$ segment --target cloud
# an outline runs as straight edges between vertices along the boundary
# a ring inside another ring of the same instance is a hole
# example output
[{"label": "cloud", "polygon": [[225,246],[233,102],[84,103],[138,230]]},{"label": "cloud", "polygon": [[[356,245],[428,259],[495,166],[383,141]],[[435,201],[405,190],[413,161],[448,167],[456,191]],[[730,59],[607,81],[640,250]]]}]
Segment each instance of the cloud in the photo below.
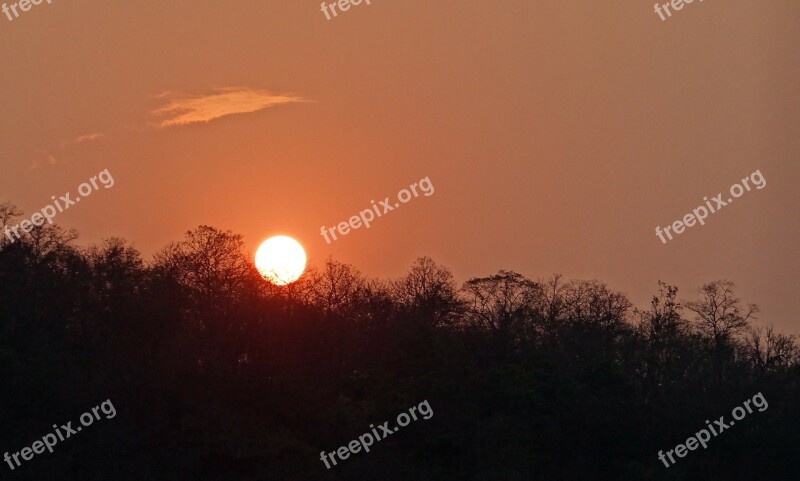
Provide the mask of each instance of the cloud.
[{"label": "cloud", "polygon": [[39,150],[35,152],[38,157],[34,159],[30,169],[34,170],[39,168],[45,161],[50,165],[56,165],[57,160],[49,151],[45,150]]},{"label": "cloud", "polygon": [[82,135],[77,138],[72,144],[77,145],[84,142],[88,142],[96,140],[104,136],[104,134],[100,133],[92,133],[90,134]]},{"label": "cloud", "polygon": [[200,122],[206,122],[229,115],[253,112],[283,104],[301,102],[307,102],[307,100],[293,95],[275,95],[263,90],[236,87],[217,89],[215,93],[203,96],[189,97],[168,93],[161,94],[157,97],[167,99],[169,103],[151,112],[157,116],[166,116],[157,126],[163,128]]},{"label": "cloud", "polygon": [[90,133],[92,134],[87,134],[79,136],[75,140],[71,141],[63,141],[61,144],[61,148],[66,148],[71,146],[75,146],[85,142],[89,142],[94,141],[105,136],[101,133]]},{"label": "cloud", "polygon": [[[59,144],[60,150],[56,149],[59,153],[59,157],[68,152],[70,148],[86,142],[92,142],[105,136],[103,133],[92,133],[82,135],[71,141],[63,141]],[[51,165],[56,165],[59,159],[55,157],[51,150],[43,149],[34,151],[35,157],[30,168],[34,170],[45,164]]]}]

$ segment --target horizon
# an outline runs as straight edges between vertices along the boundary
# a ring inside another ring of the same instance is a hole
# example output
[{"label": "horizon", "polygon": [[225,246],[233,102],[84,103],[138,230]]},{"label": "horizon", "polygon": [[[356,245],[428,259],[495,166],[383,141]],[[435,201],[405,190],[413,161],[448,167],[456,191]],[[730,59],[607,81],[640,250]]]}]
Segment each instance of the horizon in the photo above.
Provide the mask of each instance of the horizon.
[{"label": "horizon", "polygon": [[[519,274],[537,284],[544,285],[556,276],[565,277],[567,282],[573,281],[580,282],[599,282],[622,294],[630,299],[635,309],[647,309],[650,301],[656,293],[661,283],[678,288],[679,295],[678,300],[684,303],[701,292],[703,286],[713,282],[724,281],[732,282],[738,291],[739,286],[735,279],[706,279],[701,284],[687,288],[660,278],[654,283],[647,302],[640,302],[633,298],[623,286],[618,286],[596,277],[588,278],[572,277],[559,272],[554,272],[536,276],[532,276],[514,269],[500,267],[496,271],[479,274],[462,279],[454,274],[454,279],[460,292],[471,280],[492,277],[503,272]],[[415,262],[422,258],[429,258],[438,263],[437,259],[423,254],[418,256],[411,260],[403,271],[393,276],[375,276],[362,272],[358,265],[342,262],[331,255],[324,259],[309,258],[300,278],[305,279],[312,273],[318,273],[330,261],[353,267],[368,280],[385,281],[389,282],[405,276]],[[135,242],[115,236],[107,238],[100,242],[81,245],[77,242],[80,238],[80,233],[76,231],[78,238],[69,242],[82,250],[87,251],[94,247],[102,248],[105,243],[116,239],[121,241],[137,250],[148,268],[154,267],[157,254],[176,242],[180,242],[183,238],[177,239],[158,249],[148,256],[136,248]],[[761,306],[756,300],[744,298],[744,302],[757,305],[759,309],[752,321],[757,328],[777,327],[779,332],[791,335],[800,335],[800,332],[783,329],[781,325],[764,318]],[[246,261],[256,269],[255,254],[260,240],[252,250],[244,243]],[[214,226],[201,225],[186,232],[188,234],[202,227],[210,227],[217,230]],[[449,271],[453,271],[445,264],[438,264]],[[235,231],[220,231],[240,236]],[[264,282],[271,283],[268,279],[264,277]],[[292,281],[286,287],[291,288]],[[284,234],[273,234],[279,236]],[[53,225],[58,226],[54,221]]]}]

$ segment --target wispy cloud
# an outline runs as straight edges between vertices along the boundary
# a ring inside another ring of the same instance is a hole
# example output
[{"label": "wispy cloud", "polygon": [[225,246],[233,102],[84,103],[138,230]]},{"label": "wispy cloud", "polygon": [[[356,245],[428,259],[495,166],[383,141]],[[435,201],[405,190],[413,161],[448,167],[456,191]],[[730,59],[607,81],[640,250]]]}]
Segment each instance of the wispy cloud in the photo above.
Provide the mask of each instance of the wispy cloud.
[{"label": "wispy cloud", "polygon": [[50,165],[56,165],[58,161],[57,160],[52,153],[46,150],[37,150],[35,153],[36,155],[30,168],[33,170],[37,169],[45,162]]},{"label": "wispy cloud", "polygon": [[104,136],[104,134],[100,133],[92,133],[90,134],[82,135],[77,138],[73,143],[77,145],[84,142],[88,142],[96,140]]},{"label": "wispy cloud", "polygon": [[[51,166],[55,165],[59,162],[59,158],[63,159],[63,156],[68,154],[72,148],[81,144],[95,141],[106,136],[102,133],[97,132],[93,133],[81,135],[74,139],[61,141],[59,145],[60,149],[41,149],[34,151],[34,158],[29,169],[37,169],[46,164]],[[52,153],[57,151],[57,154]]]},{"label": "wispy cloud", "polygon": [[101,133],[92,133],[88,134],[82,135],[71,141],[65,141],[61,142],[61,148],[66,148],[71,146],[75,146],[85,142],[91,142],[99,139],[105,136]]},{"label": "wispy cloud", "polygon": [[293,95],[276,95],[266,91],[239,87],[217,89],[213,94],[192,97],[168,92],[157,97],[167,99],[167,104],[154,110],[153,115],[166,117],[158,122],[158,126],[162,128],[201,122],[207,122],[224,116],[258,111],[277,105],[309,101]]}]

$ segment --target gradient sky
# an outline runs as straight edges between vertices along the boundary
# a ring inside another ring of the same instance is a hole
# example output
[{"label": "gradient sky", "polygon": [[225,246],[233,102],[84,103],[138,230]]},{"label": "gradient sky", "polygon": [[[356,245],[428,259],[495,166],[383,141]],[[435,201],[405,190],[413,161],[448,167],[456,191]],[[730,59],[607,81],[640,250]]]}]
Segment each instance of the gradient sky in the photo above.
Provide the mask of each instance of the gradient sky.
[{"label": "gradient sky", "polygon": [[[288,234],[299,240],[317,265],[330,255],[373,276],[398,276],[424,254],[451,268],[459,281],[509,268],[536,279],[557,271],[571,278],[598,278],[623,291],[644,308],[659,279],[678,285],[685,297],[706,281],[725,277],[737,283],[741,297],[762,307],[761,317],[785,332],[800,333],[797,246],[800,173],[799,2],[789,1],[710,0],[691,4],[663,23],[648,1],[626,2],[494,0],[371,1],[326,22],[316,0],[212,2],[116,2],[57,0],[34,7],[12,23],[0,16],[0,200],[11,200],[30,214],[107,167],[117,183],[56,218],[62,226],[78,228],[84,245],[114,235],[131,240],[147,256],[201,223],[242,233],[251,251],[270,234]],[[331,226],[428,175],[436,191],[327,246],[319,233],[321,225]],[[750,193],[664,246],[653,233],[759,168],[768,187]]]}]

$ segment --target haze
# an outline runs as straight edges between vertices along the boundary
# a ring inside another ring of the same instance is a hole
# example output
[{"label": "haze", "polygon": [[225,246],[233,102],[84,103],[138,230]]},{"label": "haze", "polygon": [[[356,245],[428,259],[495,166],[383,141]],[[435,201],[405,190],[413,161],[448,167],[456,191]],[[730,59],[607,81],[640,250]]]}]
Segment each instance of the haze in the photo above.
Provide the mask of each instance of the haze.
[{"label": "haze", "polygon": [[[685,297],[704,282],[725,277],[737,283],[742,299],[762,306],[761,319],[788,333],[799,333],[797,283],[800,266],[796,250],[800,138],[798,25],[800,6],[797,2],[706,1],[662,23],[648,2],[398,1],[374,0],[327,22],[317,1],[167,2],[54,1],[10,22],[0,17],[0,166],[0,200],[12,200],[29,215],[106,167],[114,174],[114,188],[59,216],[58,224],[79,229],[84,245],[113,235],[129,239],[148,256],[201,223],[243,234],[251,250],[270,235],[288,234],[302,242],[313,264],[332,256],[373,276],[397,276],[424,254],[451,268],[459,281],[509,268],[535,279],[558,271],[570,278],[598,278],[625,292],[643,308],[659,279],[678,285]],[[318,233],[427,175],[437,194],[411,202],[374,225],[328,244]],[[759,168],[768,186],[750,193],[664,246],[654,234],[654,227],[670,223]]]}]

